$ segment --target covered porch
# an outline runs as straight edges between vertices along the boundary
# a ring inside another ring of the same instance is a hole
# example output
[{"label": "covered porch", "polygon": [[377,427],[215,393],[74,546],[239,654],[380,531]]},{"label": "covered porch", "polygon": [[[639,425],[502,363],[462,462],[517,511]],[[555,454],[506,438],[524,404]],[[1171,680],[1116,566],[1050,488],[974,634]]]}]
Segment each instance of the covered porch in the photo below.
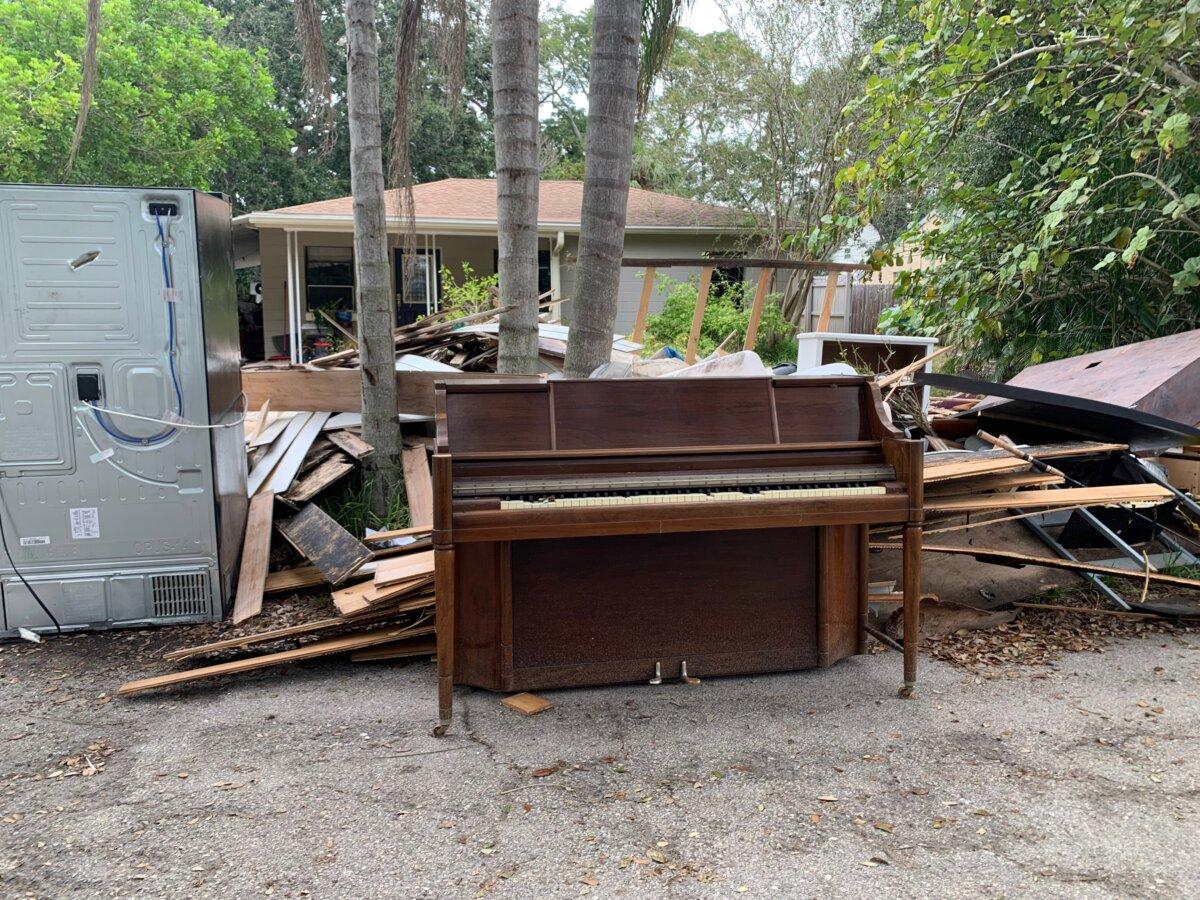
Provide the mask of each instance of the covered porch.
[{"label": "covered porch", "polygon": [[[355,333],[353,233],[349,228],[259,227],[258,236],[264,358],[299,363],[349,346]],[[397,327],[441,310],[448,287],[462,283],[467,272],[473,278],[492,276],[496,271],[498,252],[496,232],[450,233],[418,230],[413,263],[408,267],[401,233],[390,230],[388,236],[390,278]],[[562,262],[565,237],[561,231],[539,236],[539,292],[562,300]],[[242,262],[253,264],[249,256]]]}]

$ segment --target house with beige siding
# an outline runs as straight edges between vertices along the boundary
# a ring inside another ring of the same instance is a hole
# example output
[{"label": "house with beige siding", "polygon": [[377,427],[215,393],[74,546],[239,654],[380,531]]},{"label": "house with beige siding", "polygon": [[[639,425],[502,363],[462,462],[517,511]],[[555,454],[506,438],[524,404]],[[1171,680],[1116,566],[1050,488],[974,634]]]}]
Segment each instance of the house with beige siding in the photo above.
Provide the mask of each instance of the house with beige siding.
[{"label": "house with beige siding", "polygon": [[[242,215],[234,220],[235,249],[240,267],[260,266],[264,356],[300,361],[326,351],[336,323],[353,332],[353,198],[345,197]],[[444,289],[439,273],[444,267],[458,280],[465,262],[477,277],[494,274],[497,261],[497,216],[496,181],[489,179],[447,179],[414,186],[416,255],[406,284],[399,190],[386,193],[388,235],[397,325],[408,323],[438,310]],[[625,257],[695,257],[697,267],[676,267],[663,273],[682,280],[697,272],[705,255],[744,252],[752,218],[745,212],[631,187],[627,213]],[[542,181],[539,204],[539,263],[541,291],[566,302],[575,296],[582,181]],[[616,330],[624,334],[633,327],[642,288],[639,269],[622,269]],[[757,271],[735,268],[721,273],[727,279],[757,279]],[[660,285],[651,297],[651,314],[661,308],[666,296]],[[570,325],[570,302],[561,305],[561,320]]]}]

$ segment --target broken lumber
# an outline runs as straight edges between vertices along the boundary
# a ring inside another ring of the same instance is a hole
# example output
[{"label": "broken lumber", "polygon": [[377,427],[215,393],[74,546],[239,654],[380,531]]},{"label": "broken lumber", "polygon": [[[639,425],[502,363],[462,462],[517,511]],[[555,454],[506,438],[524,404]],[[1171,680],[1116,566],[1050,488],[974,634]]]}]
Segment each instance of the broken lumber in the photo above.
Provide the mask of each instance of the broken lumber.
[{"label": "broken lumber", "polygon": [[338,585],[361,567],[371,556],[371,551],[315,504],[310,503],[294,516],[277,527],[292,546],[320,570],[330,584]]},{"label": "broken lumber", "polygon": [[382,629],[320,640],[292,650],[241,659],[128,682],[118,689],[118,695],[125,696],[147,690],[283,664],[397,641],[412,633],[414,626]]},{"label": "broken lumber", "polygon": [[925,500],[925,510],[950,511],[984,510],[1016,508],[1044,508],[1154,502],[1166,501],[1172,497],[1170,492],[1156,484],[1140,484],[1042,490],[1033,490],[973,496],[943,498],[934,496]]},{"label": "broken lumber", "polygon": [[383,588],[415,578],[432,575],[434,571],[434,551],[430,550],[394,558],[386,559],[378,563],[374,576],[375,587]]},{"label": "broken lumber", "polygon": [[[294,625],[225,639],[205,644],[181,648],[165,653],[162,658],[167,661],[178,661],[201,655],[205,655],[231,649],[243,649],[260,644],[336,630],[350,626],[361,627],[373,620],[362,616],[351,618],[340,616],[335,616]],[[380,613],[380,619],[396,615],[394,611],[388,610]]]},{"label": "broken lumber", "polygon": [[336,446],[345,452],[358,462],[374,452],[374,448],[357,434],[347,430],[334,430],[327,433],[326,437]]},{"label": "broken lumber", "polygon": [[433,495],[432,478],[425,446],[406,447],[402,447],[402,469],[411,520],[414,526],[431,528],[433,520]]},{"label": "broken lumber", "polygon": [[[430,656],[436,653],[436,640],[424,640],[422,641],[405,641],[381,645],[362,650],[352,652],[350,658],[352,662],[364,662],[416,657],[421,656]],[[414,632],[413,637],[423,634],[431,634],[435,629],[431,626]]]},{"label": "broken lumber", "polygon": [[[1011,551],[972,547],[958,547],[943,545],[924,544],[921,552],[954,555],[970,556],[983,563],[1019,568],[1029,565],[1083,573],[1124,578],[1136,581],[1143,581],[1147,579],[1151,582],[1194,590],[1200,590],[1200,579],[1193,579],[1153,572],[1115,567],[1049,557],[1034,556]],[[900,549],[899,545],[872,542],[869,549]]]},{"label": "broken lumber", "polygon": [[236,596],[231,617],[232,624],[237,624],[258,614],[261,610],[270,553],[274,496],[270,491],[263,491],[254,495],[250,500],[239,572]]},{"label": "broken lumber", "polygon": [[247,497],[253,497],[267,480],[300,432],[311,418],[309,414],[295,415],[288,421],[281,434],[274,440],[266,453],[255,465],[248,475],[247,486]]},{"label": "broken lumber", "polygon": [[327,459],[299,478],[292,487],[283,495],[283,499],[291,503],[298,504],[306,502],[331,486],[355,469],[355,464],[339,454]]},{"label": "broken lumber", "polygon": [[286,493],[303,465],[311,447],[320,435],[325,422],[330,414],[326,412],[318,412],[311,416],[288,447],[285,453],[266,480],[266,485],[273,493],[281,495]]}]

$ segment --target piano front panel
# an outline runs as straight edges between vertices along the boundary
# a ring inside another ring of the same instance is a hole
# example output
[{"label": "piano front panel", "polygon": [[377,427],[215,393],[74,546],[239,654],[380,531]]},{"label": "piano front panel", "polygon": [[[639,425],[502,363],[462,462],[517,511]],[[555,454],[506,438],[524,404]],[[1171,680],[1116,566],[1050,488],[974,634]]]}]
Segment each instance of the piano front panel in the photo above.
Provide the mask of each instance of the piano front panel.
[{"label": "piano front panel", "polygon": [[803,381],[777,380],[775,384],[774,398],[779,424],[779,436],[782,443],[797,443],[812,440],[815,434],[819,434],[822,440],[835,441],[865,440],[871,438],[863,387],[859,385],[834,384],[826,385],[805,385]]},{"label": "piano front panel", "polygon": [[859,580],[856,566],[821,566],[834,552],[857,551],[857,527],[823,527],[518,541],[463,545],[468,555],[459,559],[456,594],[460,598],[454,681],[495,690],[526,690],[648,680],[661,660],[664,678],[678,677],[681,660],[695,676],[782,671],[828,665],[857,651]]}]

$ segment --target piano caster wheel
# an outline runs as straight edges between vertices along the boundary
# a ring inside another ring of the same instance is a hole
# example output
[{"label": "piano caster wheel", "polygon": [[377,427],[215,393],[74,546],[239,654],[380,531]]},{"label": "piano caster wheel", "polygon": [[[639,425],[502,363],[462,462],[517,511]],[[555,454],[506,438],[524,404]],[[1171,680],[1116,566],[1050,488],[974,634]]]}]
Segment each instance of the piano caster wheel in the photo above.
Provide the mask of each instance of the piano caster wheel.
[{"label": "piano caster wheel", "polygon": [[437,737],[441,737],[445,735],[451,724],[451,720],[441,720],[432,730],[432,736]]},{"label": "piano caster wheel", "polygon": [[898,696],[903,699],[912,699],[915,695],[915,684],[907,682],[898,690]]},{"label": "piano caster wheel", "polygon": [[649,680],[649,684],[653,686],[662,685],[661,662],[656,662],[655,667],[655,675]]},{"label": "piano caster wheel", "polygon": [[689,675],[687,671],[687,665],[686,661],[682,661],[680,678],[683,683],[694,686],[701,684],[701,679]]}]

